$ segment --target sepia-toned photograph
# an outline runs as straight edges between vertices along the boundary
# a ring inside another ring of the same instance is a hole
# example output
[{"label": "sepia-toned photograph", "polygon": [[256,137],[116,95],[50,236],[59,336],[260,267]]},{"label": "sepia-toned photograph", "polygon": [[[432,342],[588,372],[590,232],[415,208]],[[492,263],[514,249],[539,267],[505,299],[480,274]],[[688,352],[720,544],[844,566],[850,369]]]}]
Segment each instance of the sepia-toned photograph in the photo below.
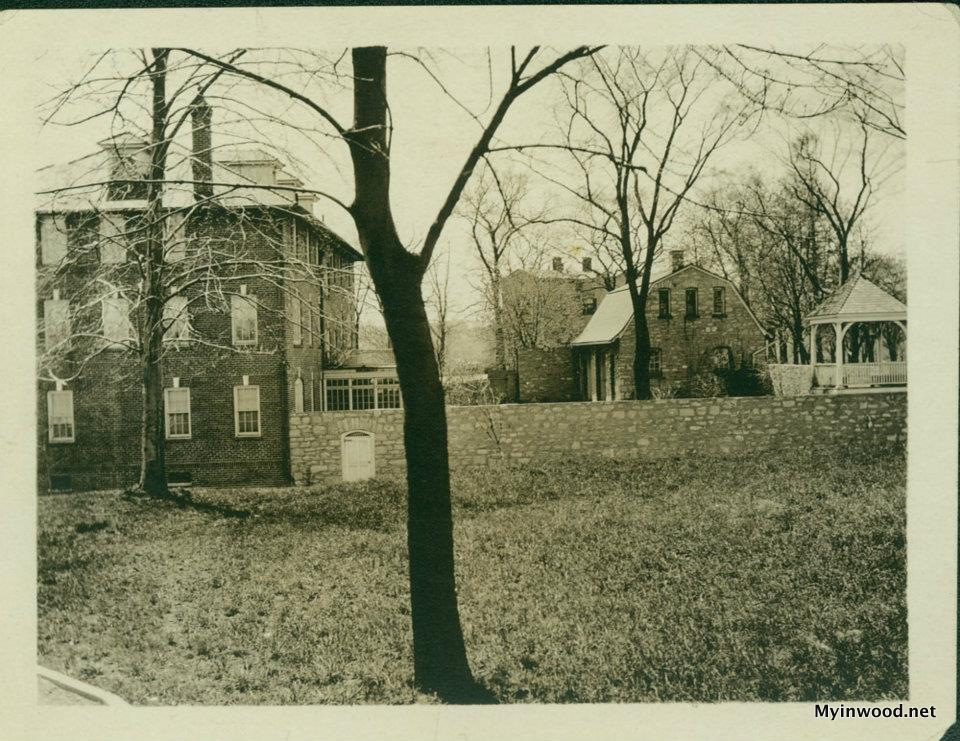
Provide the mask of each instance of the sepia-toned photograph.
[{"label": "sepia-toned photograph", "polygon": [[[224,32],[218,44],[36,46],[29,73],[37,95],[32,188],[21,195],[35,226],[34,275],[19,278],[33,297],[35,397],[17,429],[35,449],[36,683],[40,706],[342,706],[804,703],[827,725],[847,706],[885,706],[931,718],[917,687],[908,604],[908,407],[916,364],[909,364],[908,253],[923,247],[908,226],[909,55],[902,39],[809,42],[778,33],[768,42],[608,43],[590,33],[581,45],[539,41],[531,26],[526,45],[451,42],[424,34],[425,45],[235,42]],[[955,262],[957,244],[937,246]]]}]

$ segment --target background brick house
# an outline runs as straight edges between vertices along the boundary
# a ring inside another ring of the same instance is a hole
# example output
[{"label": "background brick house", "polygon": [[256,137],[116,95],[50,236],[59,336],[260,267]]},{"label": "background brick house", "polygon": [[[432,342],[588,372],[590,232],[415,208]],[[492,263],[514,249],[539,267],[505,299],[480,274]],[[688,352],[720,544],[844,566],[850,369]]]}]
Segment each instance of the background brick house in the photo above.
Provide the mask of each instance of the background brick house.
[{"label": "background brick house", "polygon": [[[312,200],[300,193],[254,186],[302,186],[277,160],[259,149],[225,150],[212,160],[209,108],[194,117],[193,143],[184,157],[173,156],[169,180],[195,180],[192,189],[165,188],[163,215],[167,227],[165,269],[183,271],[176,299],[168,304],[176,313],[164,343],[163,372],[167,472],[172,481],[189,480],[201,484],[278,484],[289,480],[289,413],[334,408],[362,408],[373,393],[373,406],[400,406],[394,371],[358,365],[353,264],[363,257],[312,215]],[[41,363],[38,401],[38,471],[40,488],[97,488],[127,485],[135,481],[139,465],[141,390],[135,335],[136,311],[126,296],[136,292],[137,224],[146,206],[142,189],[110,185],[67,191],[37,207],[38,347]],[[96,183],[138,170],[147,144],[130,137],[107,139],[95,155],[41,171],[45,192],[81,181]],[[208,274],[201,277],[196,257],[203,249],[221,256],[217,262],[201,264]],[[249,183],[251,187],[221,188],[217,183]],[[243,253],[242,263],[229,259]]]},{"label": "background brick house", "polygon": [[[684,265],[682,251],[673,251],[671,271],[651,281],[646,315],[651,341],[651,382],[654,387],[662,387],[686,381],[701,371],[716,367],[736,369],[753,364],[754,354],[765,347],[767,334],[732,283],[720,276],[695,265]],[[526,380],[521,367],[521,401],[608,400],[633,398],[633,362],[635,343],[632,306],[627,286],[621,286],[607,293],[580,333],[568,346],[526,361]]]}]

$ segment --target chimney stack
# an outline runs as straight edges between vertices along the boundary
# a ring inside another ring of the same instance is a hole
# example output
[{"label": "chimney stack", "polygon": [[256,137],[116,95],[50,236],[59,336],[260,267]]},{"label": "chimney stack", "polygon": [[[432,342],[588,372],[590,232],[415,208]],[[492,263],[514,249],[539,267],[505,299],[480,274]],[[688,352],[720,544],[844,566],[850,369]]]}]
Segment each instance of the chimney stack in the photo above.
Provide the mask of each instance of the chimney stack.
[{"label": "chimney stack", "polygon": [[582,272],[592,272],[592,261],[591,257],[583,257],[582,260]]},{"label": "chimney stack", "polygon": [[684,267],[684,250],[670,250],[671,262],[671,267],[673,273]]},{"label": "chimney stack", "polygon": [[560,257],[554,257],[552,264],[553,270],[557,272],[563,272],[563,259]]},{"label": "chimney stack", "polygon": [[202,94],[198,94],[191,105],[192,133],[192,172],[195,183],[194,188],[194,196],[197,201],[211,198],[213,194],[212,177],[212,140],[211,136],[212,120],[212,110]]}]

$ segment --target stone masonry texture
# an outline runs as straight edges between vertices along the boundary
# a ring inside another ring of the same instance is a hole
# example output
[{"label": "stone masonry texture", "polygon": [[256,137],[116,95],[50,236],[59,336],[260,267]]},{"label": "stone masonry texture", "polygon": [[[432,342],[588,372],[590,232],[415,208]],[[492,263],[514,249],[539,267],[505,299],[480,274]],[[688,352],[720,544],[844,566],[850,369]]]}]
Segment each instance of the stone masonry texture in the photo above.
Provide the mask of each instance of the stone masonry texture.
[{"label": "stone masonry texture", "polygon": [[569,347],[564,346],[549,349],[531,348],[524,348],[517,354],[517,360],[520,400],[533,402],[556,402],[573,400],[575,392],[573,358]]},{"label": "stone masonry texture", "polygon": [[[630,454],[651,458],[679,455],[724,454],[802,446],[823,448],[853,444],[903,444],[906,440],[906,393],[891,392],[859,395],[780,397],[727,397],[704,399],[526,404],[448,408],[449,452],[452,467],[486,466],[501,461],[523,464],[534,463],[542,456],[585,453],[605,455]],[[341,480],[341,436],[361,430],[375,435],[376,474],[402,475],[405,469],[403,447],[403,410],[387,410],[372,412],[333,412],[290,415],[291,474],[297,484],[330,483]]]}]

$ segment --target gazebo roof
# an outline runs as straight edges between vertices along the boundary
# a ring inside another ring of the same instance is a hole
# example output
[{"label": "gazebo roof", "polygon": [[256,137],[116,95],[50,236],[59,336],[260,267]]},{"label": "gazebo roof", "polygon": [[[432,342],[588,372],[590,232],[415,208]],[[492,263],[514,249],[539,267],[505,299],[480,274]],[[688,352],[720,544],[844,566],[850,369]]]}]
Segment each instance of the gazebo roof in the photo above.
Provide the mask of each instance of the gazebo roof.
[{"label": "gazebo roof", "polygon": [[862,321],[900,319],[905,321],[907,314],[906,305],[864,277],[860,274],[849,279],[807,316],[807,321],[813,323],[822,323],[830,321]]}]

